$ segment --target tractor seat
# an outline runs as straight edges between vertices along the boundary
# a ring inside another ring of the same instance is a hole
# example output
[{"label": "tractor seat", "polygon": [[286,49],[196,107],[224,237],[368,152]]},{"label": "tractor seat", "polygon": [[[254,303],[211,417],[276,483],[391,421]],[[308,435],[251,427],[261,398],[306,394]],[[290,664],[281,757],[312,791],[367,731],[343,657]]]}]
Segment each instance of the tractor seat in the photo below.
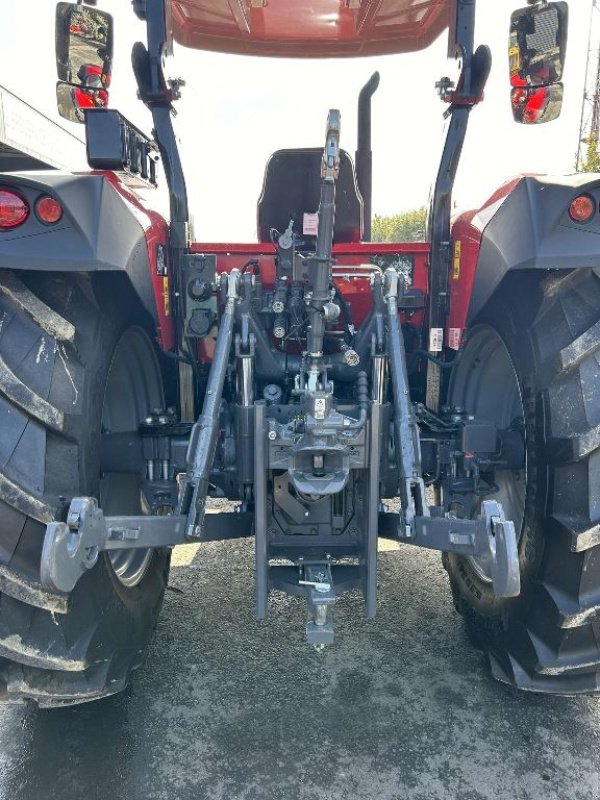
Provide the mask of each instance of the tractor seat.
[{"label": "tractor seat", "polygon": [[[322,147],[301,149],[287,149],[276,151],[267,163],[261,196],[258,201],[257,214],[258,236],[260,242],[269,242],[271,228],[281,232],[285,231],[291,219],[295,220],[294,231],[302,236],[304,213],[314,213],[318,210],[320,194]],[[336,210],[333,243],[360,242],[363,233],[364,221],[363,201],[356,182],[353,162],[346,151],[340,150],[340,173],[336,185]]]}]

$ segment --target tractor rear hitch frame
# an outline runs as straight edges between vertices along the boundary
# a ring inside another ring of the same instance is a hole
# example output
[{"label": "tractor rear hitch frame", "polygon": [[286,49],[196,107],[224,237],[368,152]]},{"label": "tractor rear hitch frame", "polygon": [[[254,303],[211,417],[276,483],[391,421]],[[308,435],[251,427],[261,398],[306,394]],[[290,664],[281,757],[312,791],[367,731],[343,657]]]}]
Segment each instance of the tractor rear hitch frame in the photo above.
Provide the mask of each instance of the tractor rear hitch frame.
[{"label": "tractor rear hitch frame", "polygon": [[[331,288],[336,182],[339,170],[340,112],[329,113],[322,164],[318,230],[314,256],[309,257],[304,302],[307,325],[305,351],[295,357],[285,355],[287,369],[297,373],[291,395],[298,400],[285,406],[254,397],[255,378],[280,377],[276,351],[256,317],[254,276],[234,270],[220,278],[223,309],[201,412],[191,430],[184,464],[182,427],[165,415],[165,427],[155,431],[151,421],[140,429],[141,445],[131,449],[142,456],[148,494],[167,498],[168,502],[149,502],[154,516],[106,516],[92,497],[73,498],[65,520],[48,523],[41,555],[41,580],[44,588],[68,594],[105,551],[162,548],[189,543],[255,535],[256,618],[266,618],[269,592],[273,588],[305,597],[309,616],[306,631],[308,642],[320,648],[333,642],[334,631],[329,612],[340,594],[355,587],[364,592],[366,616],[375,617],[377,602],[377,542],[380,535],[400,542],[474,558],[486,562],[496,596],[517,596],[521,588],[516,531],[497,501],[483,500],[479,519],[460,518],[426,502],[420,426],[430,430],[433,445],[460,478],[448,483],[447,496],[466,510],[477,494],[480,469],[493,466],[499,440],[520,458],[519,432],[498,432],[494,425],[457,416],[450,425],[430,411],[425,414],[411,400],[403,331],[398,314],[405,288],[400,273],[391,267],[371,280],[373,311],[353,343],[357,355],[372,348],[371,394],[368,374],[343,363],[344,353],[325,353],[326,325],[335,324],[342,311]],[[241,513],[217,515],[214,528],[206,515],[206,501],[214,481],[214,464],[220,439],[220,471],[233,459],[236,463]],[[400,503],[399,515],[380,512],[384,462],[395,477]],[[238,378],[233,416],[223,411],[223,392],[229,367]],[[337,400],[332,377],[353,382],[355,395]],[[127,433],[113,438],[116,451],[102,454],[106,464],[131,443]],[[236,427],[239,443],[236,452],[226,451],[227,425]],[[287,291],[276,292],[270,310],[279,314],[287,303]],[[393,417],[393,455],[384,439]],[[361,471],[368,471],[368,480],[356,480]],[[391,402],[384,387],[388,376]],[[135,469],[135,457],[127,467]]]},{"label": "tractor rear hitch frame", "polygon": [[[122,549],[170,547],[191,543],[186,534],[186,517],[178,515],[150,516],[105,516],[93,497],[80,497],[72,499],[65,522],[55,521],[47,525],[41,557],[41,582],[45,589],[66,593],[72,591],[80,578],[97,563],[100,553]],[[482,516],[475,520],[436,516],[416,517],[413,532],[399,525],[397,515],[379,511],[373,521],[380,536],[411,545],[475,557],[486,557],[490,563],[494,593],[499,596],[517,596],[520,590],[518,554],[514,523],[506,520],[500,502],[489,500],[482,503]],[[320,626],[324,618],[317,606],[333,604],[336,595],[332,574],[338,574],[339,592],[361,585],[363,570],[351,565],[331,565],[305,563],[300,555],[296,567],[269,566],[266,552],[257,554],[257,565],[264,575],[262,581],[257,581],[257,617],[265,618],[268,585],[296,594],[307,594],[309,608],[315,615],[315,620]],[[253,513],[210,514],[207,519],[215,523],[206,525],[201,541],[215,541],[228,538],[240,538],[251,535]],[[316,637],[308,636],[310,643],[323,644],[319,637],[325,629],[313,631]],[[289,570],[303,569],[303,578],[290,577]],[[255,540],[261,548],[263,537],[259,534]]]}]

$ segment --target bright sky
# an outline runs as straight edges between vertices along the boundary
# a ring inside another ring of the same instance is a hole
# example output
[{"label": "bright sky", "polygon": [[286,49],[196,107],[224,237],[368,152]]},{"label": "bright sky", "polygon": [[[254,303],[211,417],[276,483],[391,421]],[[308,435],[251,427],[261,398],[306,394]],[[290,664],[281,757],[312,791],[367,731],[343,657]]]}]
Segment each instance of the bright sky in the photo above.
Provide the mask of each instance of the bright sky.
[{"label": "bright sky", "polygon": [[[197,239],[204,241],[255,241],[255,204],[261,188],[264,167],[270,153],[282,147],[322,146],[328,108],[335,107],[342,111],[342,146],[353,154],[356,146],[356,101],[359,89],[376,68],[381,74],[381,85],[373,100],[374,213],[391,214],[425,204],[442,149],[444,106],[435,93],[434,82],[444,75],[457,76],[456,64],[446,59],[446,35],[423,53],[352,60],[273,60],[205,53],[177,47],[168,71],[187,80],[175,123],[181,145]],[[520,171],[566,173],[574,171],[583,95],[591,0],[570,0],[570,34],[565,75],[565,102],[560,120],[546,125],[524,126],[513,123],[509,100],[507,52],[509,17],[520,0],[479,0],[476,44],[487,43],[493,50],[494,64],[483,105],[473,111],[456,187],[455,200],[458,208],[478,207],[505,179]],[[30,0],[10,3],[2,2],[0,34],[0,83],[55,119],[54,0]],[[131,43],[144,37],[144,27],[131,11],[129,0],[99,0],[99,7],[114,14],[116,46],[110,103],[143,129],[150,132],[150,116],[136,97],[130,66]],[[63,121],[64,126],[82,135],[78,126]]]}]

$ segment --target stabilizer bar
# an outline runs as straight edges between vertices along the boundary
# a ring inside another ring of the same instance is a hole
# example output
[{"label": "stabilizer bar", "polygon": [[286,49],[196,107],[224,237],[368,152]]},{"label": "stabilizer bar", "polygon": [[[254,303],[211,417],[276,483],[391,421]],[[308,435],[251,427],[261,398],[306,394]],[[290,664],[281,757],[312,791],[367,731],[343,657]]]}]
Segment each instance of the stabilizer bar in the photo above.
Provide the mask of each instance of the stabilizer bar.
[{"label": "stabilizer bar", "polygon": [[187,458],[188,470],[181,490],[178,513],[187,517],[185,534],[189,539],[200,538],[204,520],[206,496],[208,491],[210,471],[214,459],[223,387],[232,343],[232,337],[235,318],[235,305],[239,295],[240,274],[238,270],[232,270],[228,277],[227,297],[224,312],[220,320],[214,355],[209,375],[202,412],[192,431]]},{"label": "stabilizer bar", "polygon": [[421,461],[419,432],[410,396],[404,342],[399,320],[398,307],[399,275],[395,269],[391,268],[385,272],[385,298],[387,333],[387,353],[389,361],[394,403],[394,424],[396,455],[399,478],[399,493],[401,504],[402,525],[409,531],[414,528],[414,521],[416,516],[428,516],[429,512],[426,504],[424,483],[421,474]]}]

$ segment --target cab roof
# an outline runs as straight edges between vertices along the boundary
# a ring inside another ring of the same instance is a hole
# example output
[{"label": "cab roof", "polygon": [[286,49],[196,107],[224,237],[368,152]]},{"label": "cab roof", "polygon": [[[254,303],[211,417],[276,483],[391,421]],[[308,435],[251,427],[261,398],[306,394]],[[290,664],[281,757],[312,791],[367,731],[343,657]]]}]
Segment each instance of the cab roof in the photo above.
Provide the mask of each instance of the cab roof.
[{"label": "cab roof", "polygon": [[173,34],[176,41],[187,47],[237,54],[292,57],[366,56],[414,51],[426,48],[449,24],[456,6],[456,0],[171,0]]}]

